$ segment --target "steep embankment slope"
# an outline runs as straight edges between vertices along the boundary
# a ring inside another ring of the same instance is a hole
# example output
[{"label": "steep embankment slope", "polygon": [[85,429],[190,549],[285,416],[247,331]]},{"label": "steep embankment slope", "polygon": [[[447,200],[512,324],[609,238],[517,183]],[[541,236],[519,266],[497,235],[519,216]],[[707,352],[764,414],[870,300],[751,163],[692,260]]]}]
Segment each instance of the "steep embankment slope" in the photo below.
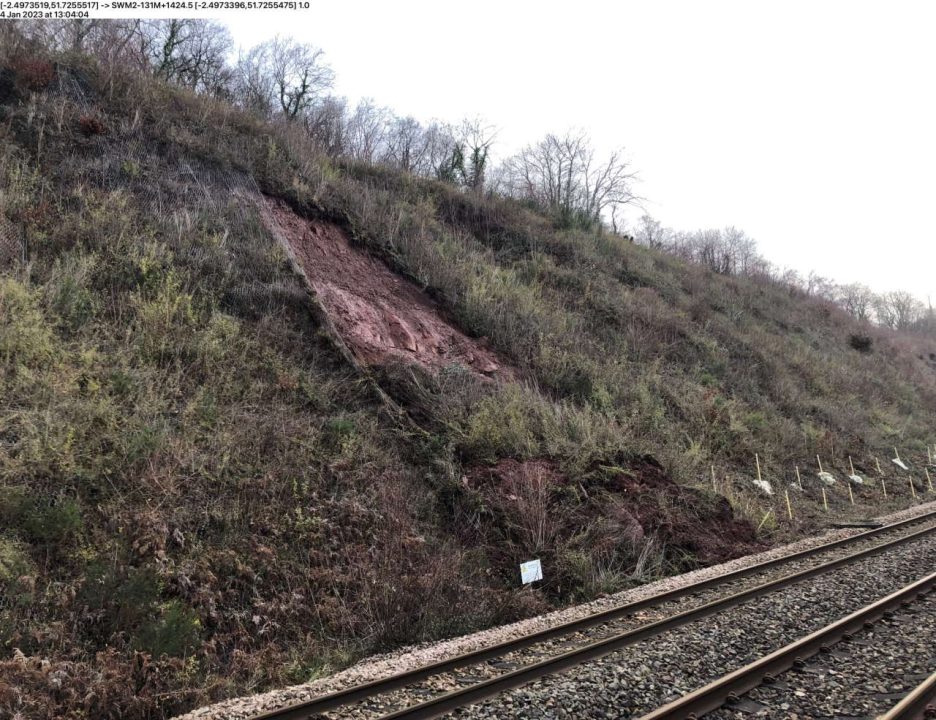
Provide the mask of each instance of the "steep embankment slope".
[{"label": "steep embankment slope", "polygon": [[[921,450],[934,417],[932,368],[877,335],[870,354],[851,349],[848,335],[864,331],[835,311],[773,287],[713,275],[606,235],[556,229],[547,218],[515,205],[379,169],[343,166],[316,154],[293,128],[267,126],[224,105],[132,77],[103,78],[81,62],[59,65],[47,87],[31,87],[7,67],[0,83],[0,247],[5,248],[0,278],[0,712],[35,717],[160,717],[221,697],[305,678],[369,650],[475,628],[622,586],[640,577],[726,557],[757,546],[743,511],[760,516],[765,506],[738,482],[731,500],[691,486],[715,466],[736,473],[759,451],[774,478],[819,451],[832,466],[851,454],[865,468],[878,448],[899,442],[906,453]],[[314,229],[331,243],[304,255],[290,244],[312,288],[295,272],[269,214],[303,238]],[[515,593],[515,563],[532,555],[544,558],[548,581],[535,593]]]}]

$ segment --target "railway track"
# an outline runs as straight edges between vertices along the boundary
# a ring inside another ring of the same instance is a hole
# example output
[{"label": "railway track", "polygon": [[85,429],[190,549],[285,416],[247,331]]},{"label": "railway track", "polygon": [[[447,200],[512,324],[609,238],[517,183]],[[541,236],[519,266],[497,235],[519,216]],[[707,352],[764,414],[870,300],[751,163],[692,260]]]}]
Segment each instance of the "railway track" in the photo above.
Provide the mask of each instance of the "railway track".
[{"label": "railway track", "polygon": [[[774,684],[779,675],[796,666],[804,666],[808,658],[820,652],[828,653],[835,644],[843,640],[851,640],[855,635],[872,627],[874,623],[909,605],[936,589],[936,572],[925,577],[836,621],[704,686],[644,716],[640,720],[694,720],[727,704],[738,702],[740,696],[765,683]],[[929,684],[925,683],[903,703],[892,711],[897,713],[894,717],[907,719],[914,718],[921,707],[925,708],[935,691],[936,680],[930,678]]]},{"label": "railway track", "polygon": [[342,718],[392,720],[434,718],[552,674],[558,673],[740,604],[930,536],[936,531],[936,511],[695,583],[504,642],[256,716],[254,720],[284,720]]},{"label": "railway track", "polygon": [[900,702],[879,718],[879,720],[920,720],[936,718],[936,672],[934,672],[900,701]]}]

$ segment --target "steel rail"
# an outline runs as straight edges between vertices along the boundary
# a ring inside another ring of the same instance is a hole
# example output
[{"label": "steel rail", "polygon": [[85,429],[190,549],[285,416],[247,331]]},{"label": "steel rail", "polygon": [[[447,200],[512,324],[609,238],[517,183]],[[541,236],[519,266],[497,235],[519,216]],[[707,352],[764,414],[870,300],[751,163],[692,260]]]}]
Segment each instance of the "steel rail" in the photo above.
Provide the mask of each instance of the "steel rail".
[{"label": "steel rail", "polygon": [[879,716],[878,720],[922,720],[936,717],[936,672],[934,672],[901,701],[885,714]]},{"label": "steel rail", "polygon": [[683,612],[545,659],[473,685],[432,698],[419,704],[380,716],[378,720],[428,720],[526,684],[542,677],[564,671],[659,634],[718,613],[724,610],[874,555],[932,534],[936,529],[935,525],[911,534],[754,587]]},{"label": "steel rail", "polygon": [[[361,701],[420,681],[432,676],[479,663],[558,637],[564,636],[631,615],[641,610],[685,597],[792,562],[804,559],[911,525],[933,519],[936,515],[934,511],[928,513],[753,565],[577,619],[546,628],[522,637],[505,641],[416,668],[324,695],[283,708],[254,716],[252,720],[304,720],[317,714]],[[908,541],[935,529],[935,527],[899,538],[895,542]],[[878,548],[885,549],[893,544],[882,544],[865,552]]]},{"label": "steel rail", "polygon": [[[730,700],[754,688],[796,665],[815,654],[871,624],[889,612],[932,590],[936,585],[936,572],[925,577],[839,620],[712,682],[705,686],[686,695],[643,716],[640,720],[692,720],[720,707]],[[911,718],[915,715],[905,715],[898,717]]]}]

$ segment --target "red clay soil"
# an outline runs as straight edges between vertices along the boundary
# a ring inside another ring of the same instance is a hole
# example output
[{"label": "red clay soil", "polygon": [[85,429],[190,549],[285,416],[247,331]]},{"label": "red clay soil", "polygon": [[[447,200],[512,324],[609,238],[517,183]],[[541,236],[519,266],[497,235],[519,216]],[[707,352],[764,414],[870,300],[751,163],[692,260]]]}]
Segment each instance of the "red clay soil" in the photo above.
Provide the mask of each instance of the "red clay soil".
[{"label": "red clay soil", "polygon": [[720,494],[713,499],[705,493],[675,483],[653,457],[644,456],[621,472],[612,473],[607,482],[608,489],[628,498],[627,506],[647,533],[654,532],[671,547],[688,552],[701,564],[706,565],[719,563],[744,555],[764,550],[767,546],[757,541],[755,529],[747,522],[735,518],[729,501]]},{"label": "red clay soil", "polygon": [[542,497],[534,488],[546,485],[554,489],[564,486],[576,487],[579,506],[574,510],[558,500],[564,493],[551,492],[549,515],[567,525],[566,532],[579,532],[599,520],[610,521],[618,540],[636,543],[653,535],[665,546],[673,559],[701,565],[721,563],[733,558],[763,550],[767,547],[757,541],[754,529],[747,521],[735,519],[729,502],[722,496],[713,497],[674,482],[653,457],[645,456],[628,463],[623,467],[600,467],[575,480],[562,473],[552,461],[543,459],[521,461],[506,458],[490,466],[471,469],[465,479],[466,485],[481,492],[489,506],[508,516],[530,515],[531,498]]},{"label": "red clay soil", "polygon": [[483,341],[469,337],[445,320],[438,304],[411,283],[391,271],[384,263],[352,245],[346,233],[339,226],[318,220],[308,220],[299,216],[284,202],[266,197],[264,219],[273,230],[281,233],[289,244],[324,310],[345,342],[359,360],[366,365],[384,365],[393,361],[416,363],[428,369],[437,369],[454,364],[462,365],[488,377],[509,373],[509,369]]}]

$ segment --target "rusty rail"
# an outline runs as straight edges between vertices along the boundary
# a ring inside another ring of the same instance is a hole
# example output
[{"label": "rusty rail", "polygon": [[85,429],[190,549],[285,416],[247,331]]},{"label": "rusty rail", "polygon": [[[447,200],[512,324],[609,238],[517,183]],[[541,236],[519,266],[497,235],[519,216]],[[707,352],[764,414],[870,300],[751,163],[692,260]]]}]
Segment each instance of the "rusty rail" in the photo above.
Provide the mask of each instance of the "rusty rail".
[{"label": "rusty rail", "polygon": [[[730,700],[762,684],[765,680],[783,672],[842,639],[883,617],[886,613],[912,601],[936,587],[936,572],[925,577],[849,615],[758,660],[672,702],[644,716],[639,720],[692,720],[720,707]],[[909,718],[916,716],[906,715],[898,717]]]},{"label": "rusty rail", "polygon": [[920,720],[936,718],[936,672],[934,672],[888,712],[878,718],[878,720]]}]

